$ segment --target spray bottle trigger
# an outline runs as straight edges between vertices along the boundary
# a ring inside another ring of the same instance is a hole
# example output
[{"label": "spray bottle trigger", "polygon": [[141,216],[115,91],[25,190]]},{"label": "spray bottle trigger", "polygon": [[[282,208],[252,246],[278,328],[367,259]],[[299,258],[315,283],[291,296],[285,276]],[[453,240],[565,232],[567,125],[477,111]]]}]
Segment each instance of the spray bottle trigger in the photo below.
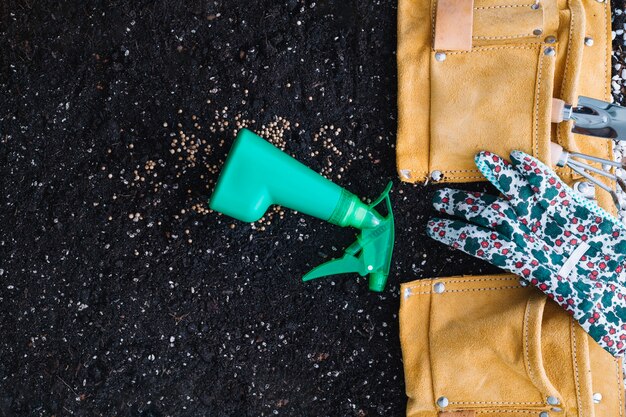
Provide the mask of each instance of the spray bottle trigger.
[{"label": "spray bottle trigger", "polygon": [[369,206],[372,211],[385,199],[388,214],[384,217],[377,214],[381,221],[379,225],[373,228],[363,229],[355,242],[346,249],[343,257],[329,261],[313,269],[302,278],[306,281],[330,275],[349,273],[358,273],[362,276],[369,274],[369,289],[378,292],[383,290],[389,274],[390,265],[394,242],[394,222],[389,193],[392,183],[390,182],[380,197]]},{"label": "spray bottle trigger", "polygon": [[326,276],[348,273],[358,273],[362,276],[367,274],[367,270],[364,270],[362,261],[358,258],[348,253],[347,253],[341,258],[337,258],[320,265],[307,273],[302,279],[303,281],[307,281]]},{"label": "spray bottle trigger", "polygon": [[369,290],[377,292],[382,292],[386,284],[389,274],[390,269],[395,237],[395,229],[394,218],[389,194],[393,183],[389,182],[381,195],[369,206],[372,210],[384,200],[386,204],[387,214],[379,226],[375,229],[370,231],[364,230],[360,236],[361,242],[368,242],[368,244],[363,244],[363,252],[366,264],[376,263],[376,268],[370,272],[369,279]]}]

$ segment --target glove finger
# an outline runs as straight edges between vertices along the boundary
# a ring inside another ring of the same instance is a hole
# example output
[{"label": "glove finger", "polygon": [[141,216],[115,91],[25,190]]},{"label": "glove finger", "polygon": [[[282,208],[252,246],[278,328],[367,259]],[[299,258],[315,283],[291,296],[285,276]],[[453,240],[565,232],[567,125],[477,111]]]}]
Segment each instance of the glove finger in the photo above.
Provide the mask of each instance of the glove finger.
[{"label": "glove finger", "polygon": [[499,198],[489,194],[477,192],[470,192],[448,188],[444,188],[436,192],[433,198],[433,206],[438,212],[463,218],[467,218],[472,216],[481,212],[492,203]]},{"label": "glove finger", "polygon": [[611,291],[618,292],[626,299],[626,287],[624,287],[623,279],[620,275],[624,267],[612,257],[601,253],[594,249],[590,249],[581,258],[575,269],[576,275],[582,281],[590,283],[599,288],[609,284],[618,287]]},{"label": "glove finger", "polygon": [[[429,221],[427,228],[428,236],[440,242],[471,255],[482,259],[531,281],[535,285],[545,292],[551,293],[547,290],[554,286],[560,289],[550,292],[554,295],[562,292],[571,294],[571,287],[578,287],[579,282],[572,283],[568,281],[569,291],[559,282],[567,280],[557,278],[558,273],[563,261],[563,257],[556,254],[540,242],[531,237],[527,247],[518,247],[517,241],[511,241],[502,234],[487,228],[457,220],[434,218]],[[588,286],[582,286],[577,291],[588,293]]]},{"label": "glove finger", "polygon": [[468,222],[487,228],[494,229],[502,234],[509,240],[515,240],[519,247],[526,249],[528,242],[533,242],[534,238],[530,236],[530,231],[518,221],[517,216],[507,200],[488,194],[446,188],[436,192],[433,201],[434,208],[442,213],[457,217]]},{"label": "glove finger", "polygon": [[591,213],[587,204],[575,204],[579,202],[577,197],[584,198],[576,193],[562,181],[554,171],[535,158],[521,151],[513,151],[510,156],[512,163],[521,175],[525,176],[528,183],[536,196],[536,200],[544,209],[548,210],[560,220],[566,223],[573,213],[578,211],[578,217],[589,218]]},{"label": "glove finger", "polygon": [[[563,255],[571,253],[582,241],[571,233],[566,233],[563,228],[559,225],[544,212],[542,217],[546,217],[544,221],[535,221],[527,227],[519,221],[508,201],[489,194],[446,188],[436,192],[433,202],[434,208],[443,213],[454,216],[480,226],[496,230],[510,240],[515,241],[518,247],[527,252],[533,249]],[[546,250],[541,240],[545,241],[551,247]],[[536,236],[546,235],[536,242]]]},{"label": "glove finger", "polygon": [[490,169],[497,181],[501,183],[512,183],[525,184],[520,187],[515,187],[509,186],[509,195],[507,195],[511,204],[519,216],[519,222],[523,224],[525,233],[541,236],[545,232],[549,233],[553,238],[552,244],[557,250],[562,252],[567,250],[566,242],[572,240],[567,236],[563,235],[561,226],[555,224],[554,220],[550,219],[545,210],[537,201],[535,192],[527,179],[523,179],[525,172],[521,172],[514,164],[509,164],[497,155],[490,154],[485,152],[482,157],[478,156],[476,159],[481,161],[481,171],[485,172]]},{"label": "glove finger", "polygon": [[528,183],[527,179],[509,162],[497,155],[487,151],[483,151],[476,155],[475,160],[475,164],[480,171],[511,203],[516,213],[525,224],[529,223],[531,219],[531,209],[534,203],[533,198],[533,192]]},{"label": "glove finger", "polygon": [[520,275],[521,271],[526,264],[527,257],[522,256],[522,251],[512,242],[498,232],[488,228],[458,220],[453,220],[434,218],[429,221],[427,228],[427,232],[430,237],[449,246],[486,261],[494,265]]},{"label": "glove finger", "polygon": [[[583,197],[568,186],[557,176],[555,172],[540,161],[529,155],[519,151],[512,151],[511,159],[517,170],[526,177],[528,182],[535,193],[537,204],[542,205],[546,214],[563,228],[567,238],[571,235],[589,243],[598,248],[602,248],[602,243],[609,243],[623,248],[622,253],[626,250],[626,228],[607,212]],[[547,227],[552,223],[550,219],[543,216],[540,223]],[[564,236],[556,234],[556,228],[552,227],[553,231],[552,237],[556,238]]]}]

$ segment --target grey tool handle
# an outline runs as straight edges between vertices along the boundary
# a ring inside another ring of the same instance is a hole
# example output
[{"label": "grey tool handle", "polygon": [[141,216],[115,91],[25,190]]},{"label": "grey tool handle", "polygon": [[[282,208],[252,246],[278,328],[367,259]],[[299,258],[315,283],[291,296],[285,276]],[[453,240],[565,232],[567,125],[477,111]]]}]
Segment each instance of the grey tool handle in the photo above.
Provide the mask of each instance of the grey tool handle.
[{"label": "grey tool handle", "polygon": [[565,104],[562,111],[562,121],[573,120],[574,124],[572,132],[585,135],[609,139],[626,140],[626,108],[607,102],[583,96],[580,95],[577,106],[570,106]]}]

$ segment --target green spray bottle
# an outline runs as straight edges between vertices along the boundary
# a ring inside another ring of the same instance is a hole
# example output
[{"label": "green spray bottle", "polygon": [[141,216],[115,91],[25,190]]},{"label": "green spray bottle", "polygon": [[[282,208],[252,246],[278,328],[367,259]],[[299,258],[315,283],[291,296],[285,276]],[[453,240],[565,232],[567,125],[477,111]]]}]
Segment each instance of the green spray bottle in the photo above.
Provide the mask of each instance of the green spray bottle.
[{"label": "green spray bottle", "polygon": [[[259,220],[271,205],[276,204],[299,211],[340,226],[351,226],[361,230],[357,240],[346,249],[343,257],[332,260],[313,269],[303,277],[304,281],[330,275],[355,272],[363,276],[369,273],[369,288],[373,291],[382,292],[388,278],[394,242],[394,222],[389,196],[391,182],[376,201],[369,205],[362,202],[359,198],[310,169],[249,130],[242,128],[233,144],[209,202],[210,208],[242,221],[251,222]],[[384,200],[386,204],[387,215],[383,216],[374,209]]]}]

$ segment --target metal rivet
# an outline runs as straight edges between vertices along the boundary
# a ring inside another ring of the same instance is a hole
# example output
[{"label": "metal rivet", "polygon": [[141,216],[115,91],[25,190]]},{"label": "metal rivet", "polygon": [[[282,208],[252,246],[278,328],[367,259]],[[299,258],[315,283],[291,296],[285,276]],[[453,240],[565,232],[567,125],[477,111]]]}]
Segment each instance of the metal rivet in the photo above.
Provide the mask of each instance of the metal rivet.
[{"label": "metal rivet", "polygon": [[588,36],[586,38],[585,36],[584,42],[586,46],[593,46],[594,42],[594,39],[592,37]]},{"label": "metal rivet", "polygon": [[531,5],[531,9],[536,10],[540,9],[541,5],[537,2]]},{"label": "metal rivet", "polygon": [[445,60],[446,58],[446,54],[442,52],[438,52],[436,53],[435,54],[435,60],[439,62],[441,62]]},{"label": "metal rivet", "polygon": [[550,405],[559,405],[560,403],[559,399],[557,397],[553,396],[549,396],[547,399],[547,403]]},{"label": "metal rivet", "polygon": [[554,36],[549,36],[545,38],[545,43],[549,44],[553,44],[557,42],[557,38]]},{"label": "metal rivet", "polygon": [[526,287],[530,284],[528,282],[522,279],[522,280],[519,281],[520,286],[525,287]]},{"label": "metal rivet", "polygon": [[542,412],[538,415],[541,417],[549,417],[549,413],[547,412]]},{"label": "metal rivet", "polygon": [[594,393],[592,399],[593,397],[593,401],[595,404],[599,404],[602,401],[603,397],[601,393]]},{"label": "metal rivet", "polygon": [[405,299],[410,297],[412,293],[412,292],[411,288],[406,288],[404,291],[404,297]]},{"label": "metal rivet", "polygon": [[401,171],[400,169],[400,175],[405,179],[410,179],[411,177],[411,171],[406,169],[402,169]]},{"label": "metal rivet", "polygon": [[368,271],[372,271],[373,270],[373,266],[372,265],[368,265],[367,268]]},{"label": "metal rivet", "polygon": [[534,30],[533,31],[533,35],[538,36],[542,35],[543,34],[543,30],[539,28],[538,28]]},{"label": "metal rivet", "polygon": [[[433,287],[433,291],[438,294],[445,292],[445,284],[441,283],[435,283]],[[444,398],[443,396],[442,398]]]},{"label": "metal rivet", "polygon": [[544,55],[552,57],[556,55],[556,50],[552,47],[546,47],[544,51]]},{"label": "metal rivet", "polygon": [[594,199],[595,197],[595,187],[593,183],[586,181],[578,181],[574,183],[574,190],[583,195],[585,198],[590,199]]},{"label": "metal rivet", "polygon": [[442,408],[444,408],[448,406],[449,404],[449,400],[445,397],[443,396],[437,399],[437,405]]},{"label": "metal rivet", "polygon": [[604,3],[604,0],[595,0],[599,3]]},{"label": "metal rivet", "polygon": [[441,180],[443,177],[443,175],[441,171],[437,170],[431,172],[430,177],[431,180],[436,182]]}]

